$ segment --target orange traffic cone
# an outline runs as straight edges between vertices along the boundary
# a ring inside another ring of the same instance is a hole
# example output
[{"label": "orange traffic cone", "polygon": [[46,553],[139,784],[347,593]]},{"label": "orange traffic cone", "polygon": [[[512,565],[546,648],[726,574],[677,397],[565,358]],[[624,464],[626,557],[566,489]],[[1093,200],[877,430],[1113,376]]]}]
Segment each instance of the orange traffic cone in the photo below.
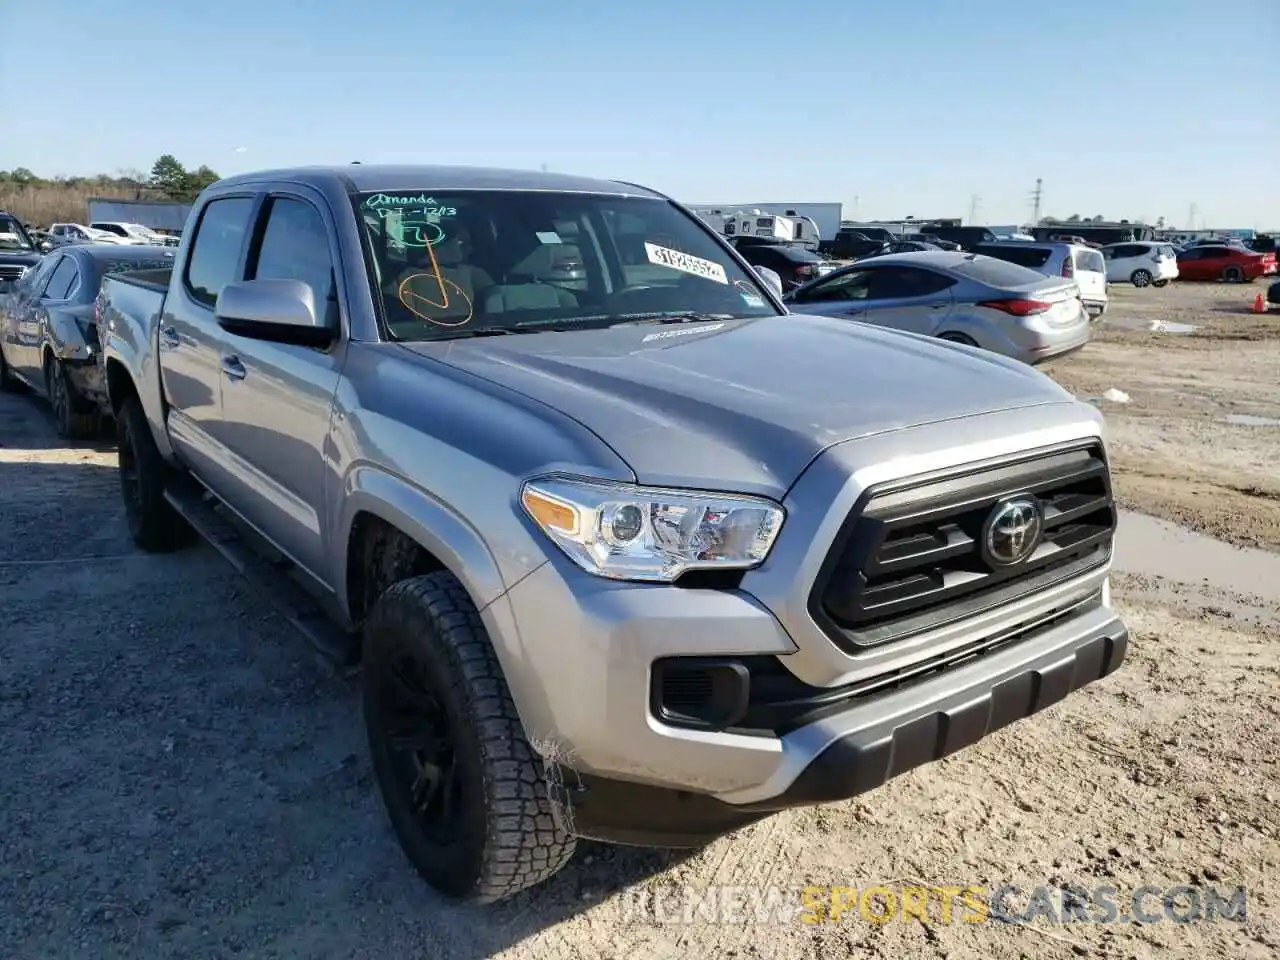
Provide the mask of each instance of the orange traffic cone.
[{"label": "orange traffic cone", "polygon": [[1256,314],[1261,314],[1266,312],[1266,305],[1262,294],[1258,293],[1255,298],[1252,308],[1252,312]]}]

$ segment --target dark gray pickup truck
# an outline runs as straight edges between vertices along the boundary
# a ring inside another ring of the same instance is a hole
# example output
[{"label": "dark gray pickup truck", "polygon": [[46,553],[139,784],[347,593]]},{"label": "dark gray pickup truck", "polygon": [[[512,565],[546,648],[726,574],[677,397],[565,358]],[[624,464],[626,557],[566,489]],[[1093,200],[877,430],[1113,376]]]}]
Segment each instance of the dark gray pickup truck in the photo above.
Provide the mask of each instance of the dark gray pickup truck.
[{"label": "dark gray pickup truck", "polygon": [[1100,415],[1027,366],[971,348],[824,317],[791,315],[750,266],[687,209],[656,192],[627,183],[508,171],[356,165],[260,172],[215,183],[196,202],[172,271],[108,277],[100,300],[103,370],[120,433],[120,479],[132,535],[144,550],[173,550],[198,531],[272,593],[314,643],[360,673],[372,763],[402,847],[426,879],[451,895],[496,901],[551,876],[568,860],[576,837],[690,848],[785,807],[844,799],[974,742],[1116,669],[1125,657],[1128,632],[1109,604],[1108,575],[1116,520]]}]

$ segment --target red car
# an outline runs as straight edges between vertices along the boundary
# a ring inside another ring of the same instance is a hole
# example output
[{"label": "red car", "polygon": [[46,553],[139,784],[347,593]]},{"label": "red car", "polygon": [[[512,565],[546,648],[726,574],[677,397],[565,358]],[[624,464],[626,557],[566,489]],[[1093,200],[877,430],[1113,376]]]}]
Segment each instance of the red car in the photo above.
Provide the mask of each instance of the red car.
[{"label": "red car", "polygon": [[1230,282],[1250,282],[1262,276],[1276,273],[1276,253],[1259,253],[1244,248],[1224,245],[1203,245],[1185,249],[1177,254],[1177,263],[1180,280],[1222,280]]}]

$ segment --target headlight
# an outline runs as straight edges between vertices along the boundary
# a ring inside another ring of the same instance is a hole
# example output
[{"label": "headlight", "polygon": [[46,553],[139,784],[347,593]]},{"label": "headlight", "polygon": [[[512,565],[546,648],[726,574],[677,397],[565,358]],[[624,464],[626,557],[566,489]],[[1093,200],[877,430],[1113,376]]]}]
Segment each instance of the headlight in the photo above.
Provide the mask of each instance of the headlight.
[{"label": "headlight", "polygon": [[781,506],[767,499],[738,495],[659,488],[555,477],[527,481],[521,489],[521,504],[533,520],[581,569],[599,576],[622,580],[672,582],[684,572],[697,569],[749,569],[764,561],[786,517]]}]

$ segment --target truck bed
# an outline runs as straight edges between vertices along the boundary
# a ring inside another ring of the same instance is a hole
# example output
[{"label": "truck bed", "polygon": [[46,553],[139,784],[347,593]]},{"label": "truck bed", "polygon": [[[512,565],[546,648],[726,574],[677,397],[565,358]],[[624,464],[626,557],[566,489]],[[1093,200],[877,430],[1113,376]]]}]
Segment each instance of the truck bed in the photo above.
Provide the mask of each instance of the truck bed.
[{"label": "truck bed", "polygon": [[171,279],[172,267],[122,272],[111,274],[109,278],[110,280],[160,292],[167,293]]}]

